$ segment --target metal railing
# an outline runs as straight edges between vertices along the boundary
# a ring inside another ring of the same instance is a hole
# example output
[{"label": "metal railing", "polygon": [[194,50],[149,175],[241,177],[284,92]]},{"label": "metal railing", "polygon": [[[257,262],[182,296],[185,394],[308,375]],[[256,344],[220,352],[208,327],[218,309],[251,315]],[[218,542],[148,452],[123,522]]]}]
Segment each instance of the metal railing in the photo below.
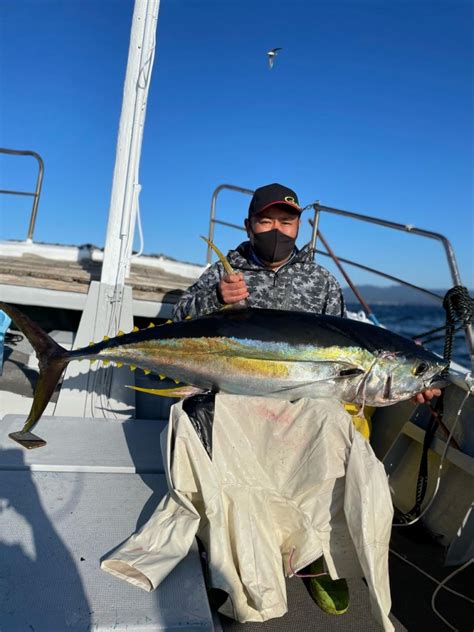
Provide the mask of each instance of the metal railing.
[{"label": "metal railing", "polygon": [[0,190],[0,194],[27,196],[33,197],[33,203],[27,236],[27,241],[32,242],[40,198],[44,172],[44,163],[40,155],[36,152],[29,150],[17,150],[4,148],[0,148],[0,153],[9,155],[28,156],[34,157],[38,163],[38,172],[35,191],[34,192],[11,190]]},{"label": "metal railing", "polygon": [[[335,263],[341,262],[372,273],[381,277],[411,288],[417,291],[428,295],[442,302],[444,297],[397,277],[348,259],[337,256],[327,247],[328,252],[317,250],[316,245],[318,234],[318,229],[321,213],[326,213],[345,217],[364,222],[369,223],[439,241],[443,245],[452,279],[453,285],[462,285],[454,251],[448,239],[442,234],[417,228],[409,224],[402,224],[375,217],[322,205],[317,201],[305,206],[303,210],[314,208],[314,219],[309,220],[312,227],[312,234],[310,243],[314,256],[317,254],[332,258]],[[217,196],[223,189],[227,189],[252,195],[253,190],[226,184],[216,187],[212,197],[209,230],[209,240],[213,241],[215,223],[240,230],[244,230],[241,226],[216,219],[216,208]],[[474,352],[474,339],[471,324],[466,324],[465,329],[465,336],[469,352],[472,358]],[[212,249],[208,246],[207,255],[207,263],[211,263],[212,257]],[[328,242],[322,240],[326,248]]]}]

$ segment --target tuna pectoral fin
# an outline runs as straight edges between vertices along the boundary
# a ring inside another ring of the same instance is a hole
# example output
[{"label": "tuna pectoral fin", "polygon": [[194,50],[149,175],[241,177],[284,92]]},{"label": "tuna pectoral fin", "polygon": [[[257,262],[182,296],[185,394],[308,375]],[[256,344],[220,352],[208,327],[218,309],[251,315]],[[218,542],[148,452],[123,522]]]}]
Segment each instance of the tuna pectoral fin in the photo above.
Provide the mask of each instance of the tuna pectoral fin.
[{"label": "tuna pectoral fin", "polygon": [[24,426],[20,432],[12,433],[10,437],[25,447],[30,448],[40,447],[45,444],[42,440],[29,432],[41,416],[60,378],[63,371],[69,360],[69,353],[58,344],[35,323],[28,317],[13,306],[0,302],[0,309],[7,313],[16,325],[27,338],[34,349],[39,362],[40,372],[34,394],[33,404]]},{"label": "tuna pectoral fin", "polygon": [[223,266],[225,270],[226,274],[235,274],[234,270],[228,260],[222,252],[217,248],[212,241],[203,236],[200,237],[207,243],[210,248],[212,248],[217,255]]},{"label": "tuna pectoral fin", "polygon": [[126,387],[137,391],[165,397],[179,398],[183,398],[202,393],[204,392],[203,390],[189,385],[184,385],[172,388],[158,389],[152,389],[127,385]]},{"label": "tuna pectoral fin", "polygon": [[[227,258],[217,247],[214,243],[202,235],[201,238],[207,243],[210,248],[212,248],[217,255],[223,266],[226,273],[227,274],[231,275],[236,274]],[[247,299],[243,299],[236,303],[228,304],[224,305],[219,311],[228,310],[243,310],[248,308],[249,306]]]}]

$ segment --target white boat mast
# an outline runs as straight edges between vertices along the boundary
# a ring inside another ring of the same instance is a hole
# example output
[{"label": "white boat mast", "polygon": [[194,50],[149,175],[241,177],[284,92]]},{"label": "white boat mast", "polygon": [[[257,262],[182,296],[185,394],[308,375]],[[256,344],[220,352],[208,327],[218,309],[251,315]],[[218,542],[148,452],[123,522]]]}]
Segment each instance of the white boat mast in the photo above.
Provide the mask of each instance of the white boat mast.
[{"label": "white boat mast", "polygon": [[133,16],[128,61],[124,89],[117,144],[116,156],[101,277],[101,282],[119,288],[124,285],[124,281],[129,271],[140,189],[139,178],[139,166],[148,94],[156,44],[156,32],[160,0],[136,0]]},{"label": "white boat mast", "polygon": [[[104,255],[100,282],[92,282],[74,345],[75,349],[84,346],[91,341],[99,341],[104,336],[115,336],[119,330],[130,331],[133,325],[132,289],[124,284],[129,272],[140,188],[139,179],[139,167],[148,93],[155,51],[157,22],[160,0],[135,0],[128,59],[118,136]],[[77,415],[109,418],[113,416],[121,418],[133,416],[135,400],[133,391],[123,386],[135,382],[130,374],[115,369],[104,371],[97,370],[97,365],[89,368],[89,361],[71,362],[68,367],[55,410],[55,415]]]}]

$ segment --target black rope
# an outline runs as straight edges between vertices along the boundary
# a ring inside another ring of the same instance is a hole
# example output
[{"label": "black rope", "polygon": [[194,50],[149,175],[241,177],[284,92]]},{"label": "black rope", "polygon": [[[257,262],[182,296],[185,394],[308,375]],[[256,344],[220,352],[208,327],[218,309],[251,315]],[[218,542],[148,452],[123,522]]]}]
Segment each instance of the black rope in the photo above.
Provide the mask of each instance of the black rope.
[{"label": "black rope", "polygon": [[[452,355],[452,351],[455,334],[462,326],[466,326],[474,320],[474,301],[464,286],[455,286],[446,293],[442,303],[446,313],[445,336],[443,356],[448,364],[442,375],[447,374]],[[439,424],[442,420],[444,409],[444,390],[433,406],[429,406],[431,414],[425,433],[416,487],[415,503],[411,510],[405,513],[396,511],[396,518],[399,524],[406,524],[420,516],[422,503],[426,494],[428,482],[428,451],[434,437]],[[425,334],[426,335],[439,331],[441,327]]]},{"label": "black rope", "polygon": [[428,451],[434,437],[443,413],[443,398],[441,395],[437,400],[434,406],[427,404],[431,414],[425,433],[416,486],[415,503],[413,507],[406,513],[396,512],[396,519],[398,523],[406,524],[417,518],[421,513],[421,506],[425,497],[428,483]]},{"label": "black rope", "polygon": [[474,300],[469,295],[467,289],[463,286],[453,286],[446,294],[443,300],[443,306],[445,309],[447,317],[446,322],[440,326],[411,337],[413,339],[423,338],[432,334],[443,330],[446,332],[448,326],[458,324],[456,331],[458,331],[467,325],[473,322],[474,318]]},{"label": "black rope", "polygon": [[[456,324],[461,323],[466,326],[474,321],[474,300],[470,297],[467,289],[463,286],[455,286],[446,293],[443,302],[443,306],[446,312],[446,332],[443,356],[447,363],[451,361],[454,336],[456,329]],[[447,373],[450,367],[447,367],[443,373]]]}]

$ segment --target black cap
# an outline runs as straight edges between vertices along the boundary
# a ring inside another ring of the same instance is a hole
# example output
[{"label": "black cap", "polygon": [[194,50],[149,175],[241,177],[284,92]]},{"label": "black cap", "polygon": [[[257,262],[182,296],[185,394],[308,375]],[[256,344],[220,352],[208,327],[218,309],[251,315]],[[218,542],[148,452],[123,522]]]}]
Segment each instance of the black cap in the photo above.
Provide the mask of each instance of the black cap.
[{"label": "black cap", "polygon": [[287,206],[299,214],[302,210],[299,205],[298,199],[296,193],[289,188],[277,183],[266,185],[255,190],[249,207],[248,216],[252,216],[261,212],[272,205],[282,205]]}]

